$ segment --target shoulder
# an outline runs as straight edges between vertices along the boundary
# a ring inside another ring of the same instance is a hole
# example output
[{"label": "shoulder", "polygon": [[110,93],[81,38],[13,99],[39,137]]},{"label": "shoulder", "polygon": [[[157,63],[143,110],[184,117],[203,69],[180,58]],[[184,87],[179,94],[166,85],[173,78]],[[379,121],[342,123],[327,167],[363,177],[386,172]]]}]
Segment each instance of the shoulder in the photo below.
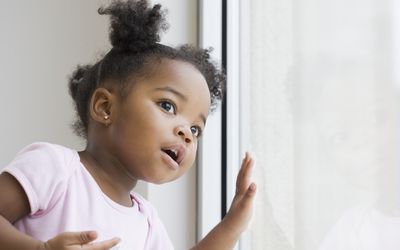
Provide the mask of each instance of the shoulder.
[{"label": "shoulder", "polygon": [[343,212],[339,219],[334,224],[332,228],[328,232],[325,236],[319,249],[321,250],[342,249],[359,249],[360,245],[359,239],[358,235],[362,227],[368,219],[368,215],[370,211],[370,206],[365,206],[361,205],[351,208],[350,208]]},{"label": "shoulder", "polygon": [[18,152],[15,158],[6,166],[4,170],[16,176],[24,175],[27,176],[47,176],[53,178],[58,178],[56,177],[64,178],[70,176],[75,169],[76,164],[72,163],[76,161],[78,156],[76,151],[60,145],[43,142],[36,142],[26,146]]},{"label": "shoulder", "polygon": [[341,224],[354,229],[358,230],[360,226],[364,223],[367,218],[368,220],[368,216],[371,211],[371,206],[369,205],[361,205],[350,208],[344,212],[339,220]]},{"label": "shoulder", "polygon": [[74,164],[79,159],[76,151],[59,145],[42,142],[37,142],[26,146],[17,154],[13,161],[6,166],[3,171],[12,175],[19,183],[24,190],[30,203],[31,211],[31,215],[39,211],[47,211],[59,198],[64,192],[68,181],[74,171],[78,168],[78,164]]},{"label": "shoulder", "polygon": [[15,160],[26,161],[36,161],[36,163],[59,163],[57,164],[63,163],[68,165],[76,156],[76,151],[66,147],[56,144],[49,143],[45,142],[36,142],[26,146],[20,151],[17,154]]},{"label": "shoulder", "polygon": [[30,144],[21,149],[17,154],[17,156],[25,154],[32,152],[32,153],[40,155],[40,154],[50,156],[60,156],[68,154],[72,154],[73,150],[64,146],[56,144],[45,142],[37,142]]}]

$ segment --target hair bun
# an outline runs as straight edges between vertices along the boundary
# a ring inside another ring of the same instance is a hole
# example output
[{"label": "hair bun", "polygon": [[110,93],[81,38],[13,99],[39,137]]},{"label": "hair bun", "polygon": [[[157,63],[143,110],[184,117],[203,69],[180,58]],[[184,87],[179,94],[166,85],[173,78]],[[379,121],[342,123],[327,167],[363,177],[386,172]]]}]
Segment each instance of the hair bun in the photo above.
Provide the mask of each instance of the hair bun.
[{"label": "hair bun", "polygon": [[112,2],[109,6],[98,10],[99,14],[104,15],[110,15],[110,33],[109,35],[110,41],[114,49],[119,50],[135,52],[139,52],[155,46],[160,41],[160,37],[159,33],[166,30],[168,27],[164,17],[165,12],[161,10],[161,4],[154,5],[151,9],[147,0],[132,0],[124,1],[118,0]]},{"label": "hair bun", "polygon": [[84,80],[85,76],[90,69],[91,67],[91,65],[83,65],[85,66],[78,65],[76,69],[69,78],[69,91],[73,99],[76,99],[79,94],[79,90],[81,87],[82,83]]}]

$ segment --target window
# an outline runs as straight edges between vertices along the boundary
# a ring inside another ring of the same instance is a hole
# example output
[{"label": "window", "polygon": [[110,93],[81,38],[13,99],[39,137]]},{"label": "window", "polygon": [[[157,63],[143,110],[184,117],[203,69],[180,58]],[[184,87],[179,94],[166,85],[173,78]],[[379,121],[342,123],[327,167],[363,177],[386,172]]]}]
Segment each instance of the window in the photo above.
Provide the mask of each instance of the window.
[{"label": "window", "polygon": [[240,1],[225,1],[227,14],[227,60],[228,84],[227,117],[227,181],[228,187],[227,204],[232,197],[237,168],[244,152],[249,149],[255,153],[257,162],[254,176],[258,189],[255,212],[252,224],[240,241],[240,249],[286,250],[290,249],[303,250],[381,249],[392,250],[400,248],[400,241],[396,233],[400,228],[400,175],[399,171],[400,113],[400,69],[399,3],[393,0],[348,0],[330,1],[304,0],[300,1],[264,0]]}]

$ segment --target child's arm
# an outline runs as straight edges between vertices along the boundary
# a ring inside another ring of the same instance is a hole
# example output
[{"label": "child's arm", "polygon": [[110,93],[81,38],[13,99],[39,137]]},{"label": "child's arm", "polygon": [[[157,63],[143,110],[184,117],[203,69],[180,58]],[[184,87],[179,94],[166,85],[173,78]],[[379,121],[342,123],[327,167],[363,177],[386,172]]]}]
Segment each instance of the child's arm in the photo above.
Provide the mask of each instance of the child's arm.
[{"label": "child's arm", "polygon": [[250,182],[251,171],[254,161],[250,154],[248,152],[244,158],[236,182],[236,193],[229,211],[223,220],[194,247],[193,246],[192,250],[208,249],[206,250],[231,250],[239,239],[240,235],[246,228],[251,217],[254,197],[256,192],[256,188],[255,184]]},{"label": "child's arm", "polygon": [[41,242],[19,232],[12,224],[20,218],[28,214],[30,209],[28,201],[23,189],[16,180],[16,179],[7,173],[2,173],[0,176],[0,245],[7,249],[34,249],[38,249]]},{"label": "child's arm", "polygon": [[2,173],[0,176],[0,243],[1,249],[18,250],[51,250],[55,249],[60,250],[73,250],[77,249],[96,250],[107,250],[114,246],[118,243],[118,239],[113,239],[88,245],[88,243],[92,241],[97,237],[95,232],[90,231],[86,232],[62,233],[45,243],[31,237],[18,231],[12,224],[19,219],[29,214],[30,210],[28,200],[24,191],[20,185],[14,177],[7,173]]}]

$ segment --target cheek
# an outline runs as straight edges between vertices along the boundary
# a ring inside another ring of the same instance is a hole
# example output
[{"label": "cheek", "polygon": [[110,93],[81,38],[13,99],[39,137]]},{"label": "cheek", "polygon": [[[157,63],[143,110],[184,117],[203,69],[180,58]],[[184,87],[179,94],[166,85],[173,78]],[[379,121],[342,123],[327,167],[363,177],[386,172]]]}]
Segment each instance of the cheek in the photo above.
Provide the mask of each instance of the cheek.
[{"label": "cheek", "polygon": [[149,134],[155,133],[159,132],[159,128],[158,124],[160,124],[159,118],[158,118],[156,113],[152,109],[146,108],[148,109],[138,110],[133,109],[131,110],[126,110],[125,114],[119,120],[117,126],[116,124],[116,129],[119,129],[121,131],[116,131],[116,133],[122,133],[126,136],[131,136],[137,138],[145,137]]},{"label": "cheek", "polygon": [[187,164],[188,164],[187,168],[191,168],[189,167],[193,166],[197,153],[197,143],[194,143],[192,147],[190,149],[190,154],[189,152],[188,159]]}]

